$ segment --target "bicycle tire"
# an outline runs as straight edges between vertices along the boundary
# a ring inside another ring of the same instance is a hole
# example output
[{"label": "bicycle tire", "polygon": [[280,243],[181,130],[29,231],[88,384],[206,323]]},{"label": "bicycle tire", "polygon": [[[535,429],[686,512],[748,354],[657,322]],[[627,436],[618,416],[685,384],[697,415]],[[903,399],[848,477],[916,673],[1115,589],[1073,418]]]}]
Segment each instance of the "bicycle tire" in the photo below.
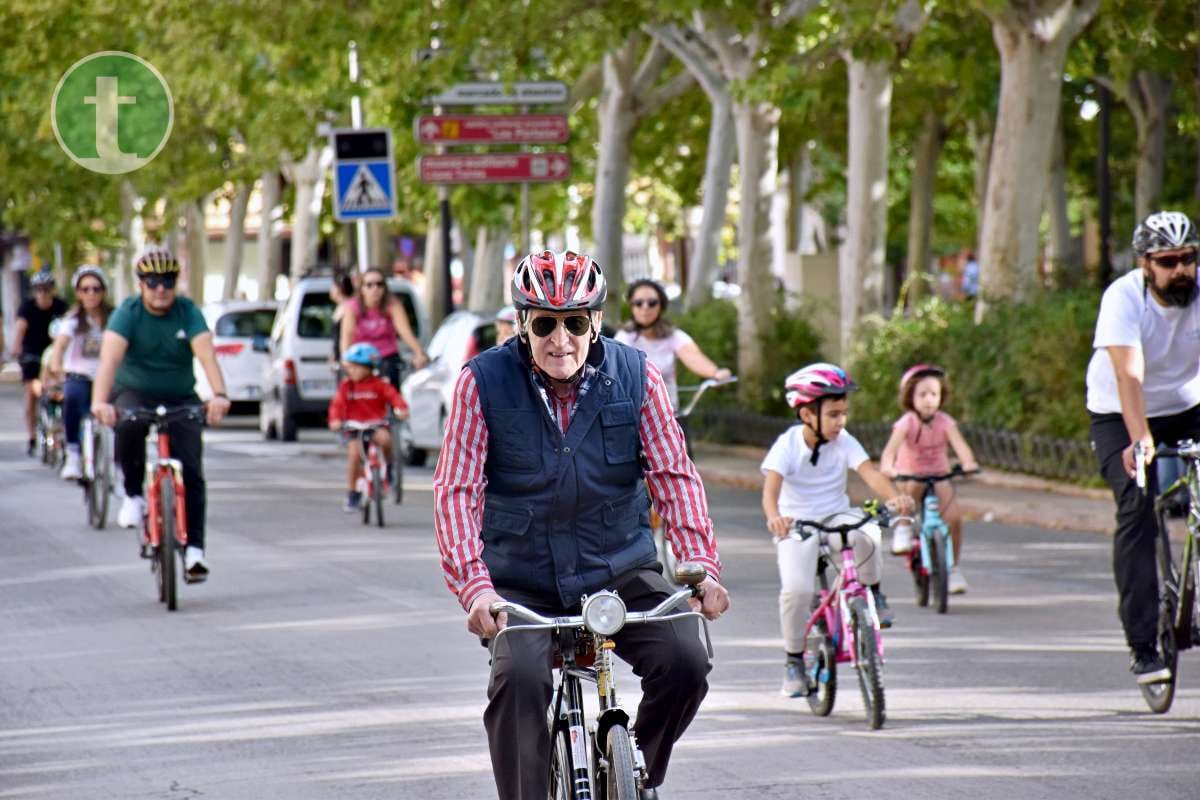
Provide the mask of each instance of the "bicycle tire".
[{"label": "bicycle tire", "polygon": [[577,796],[574,790],[573,779],[574,772],[569,729],[563,724],[559,723],[552,728],[552,733],[554,742],[550,768],[548,800],[576,800]]},{"label": "bicycle tire", "polygon": [[177,549],[176,530],[175,486],[169,474],[160,482],[160,513],[161,523],[158,553],[160,561],[160,572],[167,611],[177,611],[177,580],[176,557]]},{"label": "bicycle tire", "polygon": [[835,704],[837,689],[837,654],[826,624],[823,619],[816,624],[810,637],[810,646],[805,649],[804,669],[810,684],[815,687],[807,697],[808,704],[815,715],[823,717],[831,714]]},{"label": "bicycle tire", "polygon": [[381,472],[382,467],[374,469],[371,482],[372,498],[376,513],[376,521],[378,527],[384,527],[384,496]]},{"label": "bicycle tire", "polygon": [[1171,675],[1167,681],[1139,685],[1142,696],[1150,710],[1156,714],[1165,714],[1172,705],[1176,686],[1178,659],[1178,651],[1175,638],[1174,621],[1176,607],[1174,596],[1167,591],[1161,599],[1158,632],[1160,654]]},{"label": "bicycle tire", "polygon": [[97,494],[97,511],[93,523],[95,528],[102,529],[106,527],[108,513],[112,495],[112,461],[106,432],[102,429],[94,429],[95,442],[93,446],[93,468],[92,491]]},{"label": "bicycle tire", "polygon": [[927,607],[929,602],[929,575],[925,572],[920,554],[920,546],[914,547],[909,556],[909,568],[914,582],[915,602],[918,607]]},{"label": "bicycle tire", "polygon": [[855,597],[850,604],[853,630],[855,641],[858,678],[869,727],[874,730],[881,728],[886,718],[886,706],[882,675],[882,668],[875,629],[870,611],[863,598]]},{"label": "bicycle tire", "polygon": [[945,614],[948,609],[948,571],[945,564],[944,546],[940,534],[936,533],[929,537],[929,543],[931,570],[929,578],[933,598],[938,613]]},{"label": "bicycle tire", "polygon": [[393,461],[392,468],[392,478],[393,500],[396,505],[403,503],[403,468],[408,456],[408,449],[406,443],[408,438],[404,433],[403,426],[395,426],[392,442]]},{"label": "bicycle tire", "polygon": [[632,743],[627,729],[619,724],[609,728],[605,753],[607,762],[605,769],[605,792],[604,796],[606,800],[637,800],[639,793],[637,784]]}]

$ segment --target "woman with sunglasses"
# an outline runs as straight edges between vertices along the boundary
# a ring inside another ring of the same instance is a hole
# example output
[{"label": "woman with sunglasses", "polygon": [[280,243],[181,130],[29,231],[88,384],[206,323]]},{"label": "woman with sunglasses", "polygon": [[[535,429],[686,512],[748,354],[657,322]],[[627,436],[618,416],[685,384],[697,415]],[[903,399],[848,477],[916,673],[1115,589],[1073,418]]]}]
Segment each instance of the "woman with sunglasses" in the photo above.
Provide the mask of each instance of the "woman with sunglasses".
[{"label": "woman with sunglasses", "polygon": [[347,352],[352,344],[361,342],[373,345],[381,356],[380,373],[399,390],[401,361],[397,344],[397,335],[413,353],[412,364],[417,370],[428,363],[428,358],[414,333],[402,303],[390,295],[383,270],[374,267],[363,272],[357,295],[346,302],[340,325],[341,352]]},{"label": "woman with sunglasses", "polygon": [[[492,639],[508,619],[490,615],[490,604],[507,597],[555,616],[571,613],[583,594],[606,588],[616,589],[632,611],[651,609],[674,589],[661,574],[648,524],[646,482],[668,527],[667,535],[682,559],[707,566],[703,600],[691,603],[711,620],[728,608],[728,594],[718,582],[720,563],[702,482],[686,453],[659,370],[638,352],[599,335],[606,285],[600,267],[584,254],[545,251],[525,257],[514,272],[510,293],[517,312],[517,336],[472,358],[457,379],[434,482],[435,526],[445,580],[467,613],[468,631]],[[484,719],[500,798],[546,797],[551,743],[545,715],[551,689],[550,632],[497,640],[492,650],[492,676]],[[706,692],[709,662],[693,618],[622,634],[616,652],[643,676],[643,699],[637,715],[637,739],[646,756],[647,786],[642,797],[656,797],[674,744],[690,723]]]},{"label": "woman with sunglasses", "polygon": [[60,476],[65,480],[77,480],[82,477],[80,441],[80,427],[84,416],[89,412],[92,386],[98,366],[104,329],[113,309],[107,298],[107,280],[102,270],[95,265],[82,265],[74,274],[72,281],[78,303],[65,317],[58,329],[51,352],[49,370],[52,376],[63,381],[64,391],[63,413],[66,439],[66,459]]},{"label": "woman with sunglasses", "polygon": [[664,318],[669,303],[665,290],[655,280],[639,279],[630,284],[626,296],[631,308],[633,318],[616,334],[616,340],[646,353],[648,359],[656,365],[661,372],[674,408],[679,407],[675,368],[676,357],[682,361],[687,368],[701,377],[723,380],[731,376],[730,370],[719,367],[706,356],[691,337]]}]

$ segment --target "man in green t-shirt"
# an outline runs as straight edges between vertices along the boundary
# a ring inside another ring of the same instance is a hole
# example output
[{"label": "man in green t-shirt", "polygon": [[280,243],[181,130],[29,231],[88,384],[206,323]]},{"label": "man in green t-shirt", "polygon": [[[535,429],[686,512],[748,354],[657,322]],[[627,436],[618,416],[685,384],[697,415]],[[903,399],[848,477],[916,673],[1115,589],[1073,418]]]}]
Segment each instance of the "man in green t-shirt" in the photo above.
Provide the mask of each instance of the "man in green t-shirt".
[{"label": "man in green t-shirt", "polygon": [[[103,425],[116,426],[116,455],[124,475],[125,501],[117,516],[121,527],[138,528],[147,509],[143,494],[147,424],[124,418],[117,424],[117,409],[127,412],[141,408],[199,403],[194,390],[193,356],[198,359],[215,394],[207,404],[206,417],[209,424],[218,425],[230,408],[223,376],[215,357],[212,336],[200,311],[191,300],[175,295],[180,266],[167,249],[151,247],[133,265],[140,283],[140,294],[123,302],[110,317],[103,339],[99,368],[93,384],[91,412]],[[181,461],[185,491],[187,546],[185,553],[185,580],[191,583],[204,582],[209,572],[204,553],[206,494],[202,462],[201,422],[187,418],[168,423],[172,457]],[[142,541],[142,557],[153,557],[147,542]]]}]

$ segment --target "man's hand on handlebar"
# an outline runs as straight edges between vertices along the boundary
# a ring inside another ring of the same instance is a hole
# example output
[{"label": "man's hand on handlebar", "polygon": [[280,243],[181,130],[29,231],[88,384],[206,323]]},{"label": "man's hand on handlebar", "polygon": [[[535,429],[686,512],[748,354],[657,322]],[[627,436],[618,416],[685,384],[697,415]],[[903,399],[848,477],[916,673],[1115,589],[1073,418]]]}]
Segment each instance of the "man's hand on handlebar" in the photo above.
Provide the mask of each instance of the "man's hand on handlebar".
[{"label": "man's hand on handlebar", "polygon": [[114,427],[116,423],[116,411],[113,405],[109,403],[95,403],[91,405],[91,413],[96,420],[101,424],[107,427]]},{"label": "man's hand on handlebar", "polygon": [[227,397],[215,396],[206,403],[206,415],[207,423],[211,426],[219,425],[230,409],[232,403]]},{"label": "man's hand on handlebar", "polygon": [[474,599],[468,612],[467,627],[470,632],[483,639],[493,639],[499,634],[500,630],[507,626],[508,620],[508,613],[502,613],[493,618],[489,607],[494,603],[505,600],[494,591],[485,591]]},{"label": "man's hand on handlebar", "polygon": [[1130,445],[1122,452],[1122,462],[1127,475],[1131,478],[1136,479],[1137,473],[1135,449],[1140,445],[1144,463],[1147,467],[1152,463],[1155,453],[1155,444],[1151,434],[1147,433],[1141,440]]},{"label": "man's hand on handlebar", "polygon": [[730,598],[727,590],[711,577],[707,577],[696,587],[699,591],[699,597],[692,597],[688,602],[693,611],[701,613],[707,620],[714,621],[730,608]]}]

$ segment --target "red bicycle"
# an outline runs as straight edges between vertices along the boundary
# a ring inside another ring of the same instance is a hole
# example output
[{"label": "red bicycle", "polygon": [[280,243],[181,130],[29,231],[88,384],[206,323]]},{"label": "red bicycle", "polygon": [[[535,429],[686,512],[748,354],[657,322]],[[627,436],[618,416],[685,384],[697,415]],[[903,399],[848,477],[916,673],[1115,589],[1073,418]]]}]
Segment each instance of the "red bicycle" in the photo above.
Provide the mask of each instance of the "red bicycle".
[{"label": "red bicycle", "polygon": [[170,407],[161,406],[124,412],[121,419],[150,424],[150,434],[156,441],[154,457],[147,459],[147,508],[141,536],[142,546],[150,548],[151,570],[156,578],[160,602],[165,603],[168,611],[177,610],[177,575],[181,568],[187,542],[185,498],[181,463],[170,455],[170,438],[168,430],[171,422],[190,419],[204,423],[204,406],[197,404]]}]

